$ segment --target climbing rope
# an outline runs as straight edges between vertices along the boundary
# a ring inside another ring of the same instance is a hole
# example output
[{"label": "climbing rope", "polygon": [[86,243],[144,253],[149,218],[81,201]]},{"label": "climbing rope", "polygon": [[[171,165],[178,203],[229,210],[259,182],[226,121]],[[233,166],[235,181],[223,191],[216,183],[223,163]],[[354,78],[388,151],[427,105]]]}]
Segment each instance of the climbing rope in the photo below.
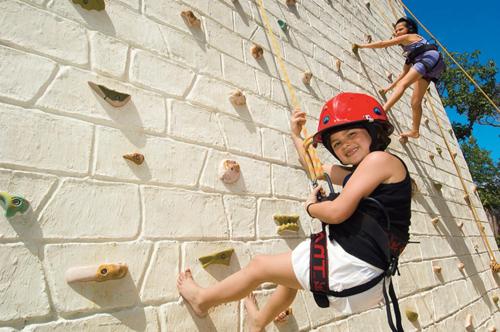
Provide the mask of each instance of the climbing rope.
[{"label": "climbing rope", "polygon": [[440,120],[434,107],[431,95],[428,89],[426,93],[427,95],[426,102],[429,104],[431,109],[439,128],[442,137],[444,141],[457,174],[460,180],[463,189],[465,193],[464,198],[468,206],[471,211],[479,231],[482,239],[487,249],[490,260],[490,266],[493,272],[500,272],[500,266],[497,262],[486,235],[484,231],[484,227],[482,226],[475,208],[471,201],[469,192],[466,185],[459,167],[455,159],[455,156],[452,151],[449,143],[446,139]]},{"label": "climbing rope", "polygon": [[436,42],[444,51],[448,56],[466,76],[479,90],[489,102],[495,109],[496,111],[500,113],[500,109],[495,103],[484,91],[478,84],[474,79],[455,59],[452,55],[446,48],[426,27],[413,13],[403,2],[402,0],[399,0],[404,9],[414,18],[417,22]]},{"label": "climbing rope", "polygon": [[[270,39],[274,53],[281,69],[282,74],[291,97],[291,103],[294,109],[301,108],[294,89],[289,78],[287,70],[279,47],[265,11],[262,0],[258,0],[259,9],[262,19],[267,31],[268,38]],[[307,173],[311,181],[315,182],[319,179],[323,179],[324,173],[321,163],[315,149],[310,145],[305,144],[310,138],[309,138],[304,141],[305,156],[302,157],[306,161],[307,167]],[[301,134],[302,136],[307,138],[308,136],[305,126],[304,125]]]}]

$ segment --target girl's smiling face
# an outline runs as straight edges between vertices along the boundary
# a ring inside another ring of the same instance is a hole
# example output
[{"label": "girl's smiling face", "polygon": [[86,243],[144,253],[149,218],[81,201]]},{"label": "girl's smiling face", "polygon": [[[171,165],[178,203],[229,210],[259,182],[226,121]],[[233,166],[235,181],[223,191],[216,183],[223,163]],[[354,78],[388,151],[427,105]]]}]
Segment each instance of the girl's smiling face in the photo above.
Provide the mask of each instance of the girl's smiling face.
[{"label": "girl's smiling face", "polygon": [[330,143],[335,153],[340,160],[344,164],[358,165],[362,161],[364,157],[370,153],[370,146],[372,142],[371,136],[366,129],[360,128],[352,128],[343,130],[333,133],[330,137]]},{"label": "girl's smiling face", "polygon": [[396,25],[394,28],[394,34],[393,32],[394,37],[398,37],[409,33],[409,29],[407,27],[405,22],[401,22],[397,24]]}]

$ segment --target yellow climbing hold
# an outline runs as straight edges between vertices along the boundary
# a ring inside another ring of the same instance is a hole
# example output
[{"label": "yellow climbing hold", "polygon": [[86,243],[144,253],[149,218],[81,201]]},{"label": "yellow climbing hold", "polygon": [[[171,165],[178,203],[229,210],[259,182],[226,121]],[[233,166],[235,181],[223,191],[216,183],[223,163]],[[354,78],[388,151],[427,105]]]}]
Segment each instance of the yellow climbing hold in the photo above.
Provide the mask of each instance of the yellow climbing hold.
[{"label": "yellow climbing hold", "polygon": [[201,257],[199,257],[199,260],[204,268],[205,268],[212,264],[217,264],[229,266],[231,257],[235,249],[231,248],[226,250],[209,255]]}]

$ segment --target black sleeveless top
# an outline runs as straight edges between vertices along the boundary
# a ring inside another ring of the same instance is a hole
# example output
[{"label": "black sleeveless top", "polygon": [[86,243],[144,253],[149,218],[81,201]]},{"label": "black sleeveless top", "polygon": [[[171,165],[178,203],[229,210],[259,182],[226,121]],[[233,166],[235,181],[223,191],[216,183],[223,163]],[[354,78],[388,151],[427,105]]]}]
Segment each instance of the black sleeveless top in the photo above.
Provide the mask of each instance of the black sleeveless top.
[{"label": "black sleeveless top", "polygon": [[[337,241],[342,248],[350,254],[384,270],[388,267],[387,247],[390,247],[391,256],[398,257],[406,245],[409,239],[409,230],[411,214],[411,181],[407,167],[401,159],[396,156],[403,164],[406,170],[406,178],[399,183],[381,184],[368,196],[379,201],[385,208],[390,219],[390,230],[388,230],[386,219],[382,211],[369,201],[362,200],[351,217],[342,223],[329,225],[329,236],[331,240]],[[344,178],[344,187],[352,174],[352,173]]]}]

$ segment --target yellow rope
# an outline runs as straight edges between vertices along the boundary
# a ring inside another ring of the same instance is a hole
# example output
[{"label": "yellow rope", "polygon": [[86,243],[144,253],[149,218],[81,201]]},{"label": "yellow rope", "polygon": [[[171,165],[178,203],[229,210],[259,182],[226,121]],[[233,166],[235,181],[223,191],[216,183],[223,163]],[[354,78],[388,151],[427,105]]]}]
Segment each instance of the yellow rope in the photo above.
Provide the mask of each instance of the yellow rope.
[{"label": "yellow rope", "polygon": [[471,211],[479,231],[481,235],[482,240],[486,247],[490,258],[491,265],[492,271],[497,272],[499,268],[499,265],[496,261],[496,259],[492,250],[480,221],[476,210],[471,201],[469,192],[466,185],[459,167],[455,159],[454,155],[446,138],[440,121],[432,101],[431,96],[428,89],[426,101],[430,106],[433,113],[439,128],[442,137],[444,141],[448,151],[451,159],[461,183],[463,189],[465,193],[465,199],[468,206]]},{"label": "yellow rope", "polygon": [[[293,108],[301,108],[294,89],[289,78],[288,74],[281,52],[280,48],[277,42],[269,22],[267,15],[263,6],[262,0],[258,0],[258,4],[262,19],[267,31],[267,34],[270,40],[286,84],[290,95]],[[324,175],[323,169],[320,161],[315,149],[310,145],[307,146],[303,145],[306,153],[303,157],[307,165],[307,172],[309,177],[312,181],[316,181],[318,179],[322,179]],[[301,133],[303,137],[308,137],[306,129],[304,125]]]},{"label": "yellow rope", "polygon": [[422,27],[438,44],[445,52],[450,58],[457,66],[466,76],[479,90],[496,110],[496,111],[500,113],[500,109],[498,107],[494,102],[484,91],[478,84],[466,71],[454,58],[446,48],[439,41],[418,19],[408,7],[404,4],[402,0],[400,0],[401,5],[405,8],[408,13],[416,20],[418,24],[422,26]]}]

